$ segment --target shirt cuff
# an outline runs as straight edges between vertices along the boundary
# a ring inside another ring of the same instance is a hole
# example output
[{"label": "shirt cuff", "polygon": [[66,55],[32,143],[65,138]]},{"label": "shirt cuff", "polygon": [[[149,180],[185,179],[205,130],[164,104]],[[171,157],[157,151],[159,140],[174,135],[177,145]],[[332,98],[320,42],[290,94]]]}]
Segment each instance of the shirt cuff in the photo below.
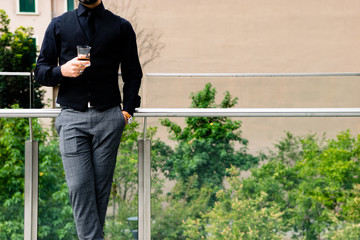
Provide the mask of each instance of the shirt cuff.
[{"label": "shirt cuff", "polygon": [[56,79],[57,82],[60,83],[62,79],[63,75],[62,77],[61,68],[61,66],[56,66],[58,67],[54,67],[52,71],[53,78]]}]

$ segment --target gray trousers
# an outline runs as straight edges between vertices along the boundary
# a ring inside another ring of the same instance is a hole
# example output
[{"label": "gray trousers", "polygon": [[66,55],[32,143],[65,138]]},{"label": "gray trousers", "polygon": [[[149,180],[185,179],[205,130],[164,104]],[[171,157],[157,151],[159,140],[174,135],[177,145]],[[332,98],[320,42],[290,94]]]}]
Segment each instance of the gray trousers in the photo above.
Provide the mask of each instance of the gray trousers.
[{"label": "gray trousers", "polygon": [[55,123],[56,129],[59,135],[60,150],[62,157],[63,165],[73,211],[78,236],[80,240],[103,240],[103,230],[108,202],[110,194],[118,149],[122,133],[125,126],[125,120],[119,106],[116,106],[103,111],[99,111],[93,108],[83,112],[72,109],[63,109],[57,118]]}]

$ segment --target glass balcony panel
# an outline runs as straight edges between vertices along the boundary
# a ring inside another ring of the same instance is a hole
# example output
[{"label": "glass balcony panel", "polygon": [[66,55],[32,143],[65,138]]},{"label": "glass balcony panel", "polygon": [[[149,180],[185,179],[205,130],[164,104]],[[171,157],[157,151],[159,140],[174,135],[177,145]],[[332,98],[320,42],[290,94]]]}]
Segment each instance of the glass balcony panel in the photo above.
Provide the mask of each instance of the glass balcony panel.
[{"label": "glass balcony panel", "polygon": [[[196,239],[202,236],[213,236],[218,230],[217,225],[230,234],[237,232],[250,234],[246,224],[236,217],[241,214],[259,229],[270,228],[279,236],[309,234],[323,237],[327,234],[321,224],[335,228],[350,223],[343,220],[337,225],[332,222],[338,214],[349,217],[356,217],[355,212],[351,212],[351,202],[345,201],[345,196],[355,196],[358,182],[357,156],[354,150],[358,149],[356,137],[360,129],[357,117],[238,117],[216,118],[195,117],[191,118],[177,117],[161,118],[147,117],[147,138],[151,139],[151,225],[152,239],[178,239],[185,238]],[[208,81],[216,90],[215,104],[219,107],[226,91],[238,99],[235,108],[356,108],[360,98],[357,92],[360,83],[357,77],[335,77],[227,77],[221,78],[187,77],[181,78],[147,77],[142,88],[144,108],[185,108],[191,106],[191,93],[203,90]],[[37,128],[34,139],[39,140],[39,239],[77,239],[56,137],[52,139],[51,134],[43,141]],[[143,118],[137,117],[136,122],[126,128],[120,148],[106,222],[105,231],[107,239],[133,239],[137,236],[138,214],[138,157],[137,140],[142,137]],[[0,226],[10,226],[1,236],[12,232],[12,239],[23,239],[23,229],[23,150],[25,133],[6,142],[20,145],[14,148],[16,162],[15,168],[8,172],[1,172],[9,182],[3,182],[3,199]],[[28,132],[26,118],[22,126],[19,119],[10,119],[2,123],[21,130]],[[318,219],[312,215],[308,223],[296,221],[310,217],[305,214],[308,209],[313,214],[320,214]],[[292,228],[280,219],[289,219],[296,213],[299,218],[292,221]],[[0,157],[5,158],[10,150],[4,146]],[[320,231],[311,231],[311,224],[316,223]],[[301,231],[295,226],[309,226]],[[348,212],[343,211],[342,205],[349,207]],[[265,217],[270,225],[263,225]],[[332,151],[327,151],[325,146],[330,146]],[[10,161],[2,161],[4,166]],[[8,130],[7,134],[16,133]],[[235,232],[232,227],[239,227]]]}]

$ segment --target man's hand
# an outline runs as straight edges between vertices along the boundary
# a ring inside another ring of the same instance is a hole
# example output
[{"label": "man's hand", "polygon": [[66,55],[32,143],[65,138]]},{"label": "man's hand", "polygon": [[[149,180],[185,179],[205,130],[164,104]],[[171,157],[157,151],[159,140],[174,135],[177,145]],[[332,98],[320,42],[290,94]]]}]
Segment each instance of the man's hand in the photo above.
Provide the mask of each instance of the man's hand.
[{"label": "man's hand", "polygon": [[131,122],[132,116],[126,111],[122,111],[122,113],[124,116],[125,120],[125,124],[127,124]]},{"label": "man's hand", "polygon": [[79,57],[76,57],[71,60],[70,60],[61,66],[61,72],[64,77],[70,77],[75,78],[82,74],[82,73],[86,67],[86,66],[90,64],[90,61],[82,61],[77,58]]}]

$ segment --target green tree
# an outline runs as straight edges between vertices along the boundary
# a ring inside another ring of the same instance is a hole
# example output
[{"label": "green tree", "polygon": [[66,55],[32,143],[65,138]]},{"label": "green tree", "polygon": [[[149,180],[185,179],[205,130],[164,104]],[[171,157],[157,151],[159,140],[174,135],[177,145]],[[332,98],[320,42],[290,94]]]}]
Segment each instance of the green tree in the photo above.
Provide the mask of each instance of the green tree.
[{"label": "green tree", "polygon": [[252,170],[252,176],[242,181],[243,187],[242,194],[246,197],[257,197],[263,192],[267,193],[267,201],[279,203],[284,212],[283,219],[293,230],[294,236],[302,239],[313,240],[319,239],[329,229],[337,229],[349,220],[353,223],[359,216],[355,206],[359,198],[353,190],[359,183],[360,168],[359,163],[359,138],[352,137],[349,131],[340,133],[336,138],[325,141],[319,140],[314,136],[298,137],[288,134],[286,139],[277,144],[278,150],[261,168]]},{"label": "green tree", "polygon": [[267,162],[260,167],[251,169],[252,176],[241,180],[234,174],[229,179],[230,187],[217,193],[217,200],[213,207],[196,218],[187,218],[185,226],[185,235],[190,239],[281,239],[285,235],[292,235],[293,239],[317,240],[322,239],[359,239],[360,212],[358,206],[360,202],[359,183],[360,167],[359,163],[360,137],[352,137],[349,131],[343,131],[335,139],[319,140],[313,135],[302,137],[296,137],[289,133],[276,146],[277,150],[271,153],[268,157]]},{"label": "green tree", "polygon": [[195,219],[188,219],[185,224],[185,231],[186,239],[204,239],[225,240],[229,239],[250,240],[266,239],[267,240],[281,240],[284,234],[281,230],[287,230],[283,223],[283,213],[279,204],[274,201],[268,201],[268,194],[262,191],[258,196],[252,197],[244,197],[243,193],[243,186],[239,177],[239,172],[234,167],[229,170],[231,176],[227,179],[230,185],[228,189],[217,191],[217,200],[213,208],[205,214],[201,214],[201,218]]},{"label": "green tree", "polygon": [[[260,159],[247,153],[247,147],[248,141],[242,137],[240,129],[241,125],[241,121],[234,121],[226,117],[188,117],[186,120],[186,127],[182,128],[177,124],[167,119],[162,120],[161,124],[167,127],[170,134],[170,138],[176,142],[175,152],[164,165],[163,170],[170,179],[176,179],[186,183],[190,177],[196,175],[198,180],[193,185],[199,189],[204,183],[216,186],[222,186],[223,180],[226,174],[226,169],[235,166],[243,169],[247,169],[256,164]],[[232,98],[229,92],[225,92],[225,96],[220,105],[215,103],[216,91],[209,82],[202,91],[191,94],[192,103],[191,108],[232,108],[237,102],[237,98]],[[235,144],[239,148],[235,150]]]},{"label": "green tree", "polygon": [[341,224],[341,228],[338,229],[333,231],[330,231],[326,236],[328,240],[345,240],[343,239],[350,240],[356,240],[360,239],[360,223],[344,223],[346,224],[340,223]]},{"label": "green tree", "polygon": [[[0,72],[4,71],[7,72],[30,72],[33,70],[36,58],[36,45],[33,36],[33,28],[29,27],[28,28],[22,27],[17,28],[15,32],[11,32],[9,28],[10,20],[3,9],[0,9]],[[21,108],[29,108],[30,99],[30,91],[32,91],[32,106],[30,107],[40,108],[44,106],[42,102],[44,92],[40,89],[40,85],[36,82],[32,82],[32,90],[29,85],[29,76],[0,76],[0,108],[9,107],[14,104],[18,104]]]},{"label": "green tree", "polygon": [[[34,138],[39,141],[39,224],[38,239],[74,239],[76,235],[75,226],[73,221],[72,212],[68,196],[60,154],[58,150],[58,145],[57,140],[49,136],[49,134],[42,129],[40,124],[37,120],[33,119]],[[29,137],[29,123],[28,119],[0,119],[0,215],[0,239],[7,239],[12,240],[23,239],[24,207],[24,160],[25,142]]]},{"label": "green tree", "polygon": [[340,240],[344,239],[351,240],[355,240],[360,239],[360,211],[359,207],[360,201],[360,184],[356,184],[351,190],[347,191],[346,201],[342,208],[344,213],[341,215],[336,212],[331,216],[335,224],[332,225],[326,235],[326,239],[333,240]]},{"label": "green tree", "polygon": [[[212,206],[216,198],[215,194],[223,185],[224,176],[228,175],[226,169],[233,165],[245,169],[256,164],[260,159],[247,153],[247,141],[241,137],[241,122],[232,120],[225,117],[192,117],[186,119],[186,125],[183,129],[178,125],[168,119],[161,120],[161,123],[168,128],[172,140],[176,141],[175,151],[164,160],[161,169],[170,180],[176,180],[176,184],[167,195],[163,197],[160,201],[154,201],[152,213],[153,215],[152,238],[169,240],[174,239],[186,239],[184,234],[185,228],[184,222],[188,219],[195,219],[200,218],[202,212],[207,212]],[[233,99],[227,91],[220,105],[215,104],[216,91],[209,82],[203,90],[191,95],[193,108],[217,108],[215,107],[228,108],[232,107],[236,104],[237,98]]]}]

